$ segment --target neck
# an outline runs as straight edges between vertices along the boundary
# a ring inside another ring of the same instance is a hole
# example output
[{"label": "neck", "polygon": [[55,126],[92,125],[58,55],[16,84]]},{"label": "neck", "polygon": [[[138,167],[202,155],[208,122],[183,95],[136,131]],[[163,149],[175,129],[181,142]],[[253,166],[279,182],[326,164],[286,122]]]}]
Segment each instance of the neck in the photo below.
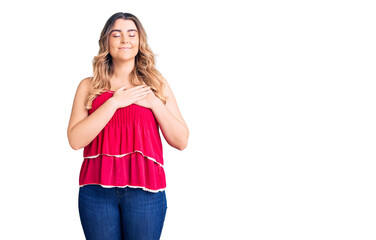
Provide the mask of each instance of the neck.
[{"label": "neck", "polygon": [[133,70],[135,65],[135,60],[134,58],[127,61],[124,61],[120,62],[113,59],[113,70],[114,70],[111,78],[112,78],[114,82],[127,83],[131,82],[130,81],[130,74]]}]

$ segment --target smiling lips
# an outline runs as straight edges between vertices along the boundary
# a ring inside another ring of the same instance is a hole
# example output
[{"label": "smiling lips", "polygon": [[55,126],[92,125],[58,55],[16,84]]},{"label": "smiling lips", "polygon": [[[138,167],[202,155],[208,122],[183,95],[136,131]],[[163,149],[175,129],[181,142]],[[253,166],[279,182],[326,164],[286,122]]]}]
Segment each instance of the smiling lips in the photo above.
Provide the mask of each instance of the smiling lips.
[{"label": "smiling lips", "polygon": [[122,47],[118,49],[128,50],[126,49],[132,49],[129,47]]}]

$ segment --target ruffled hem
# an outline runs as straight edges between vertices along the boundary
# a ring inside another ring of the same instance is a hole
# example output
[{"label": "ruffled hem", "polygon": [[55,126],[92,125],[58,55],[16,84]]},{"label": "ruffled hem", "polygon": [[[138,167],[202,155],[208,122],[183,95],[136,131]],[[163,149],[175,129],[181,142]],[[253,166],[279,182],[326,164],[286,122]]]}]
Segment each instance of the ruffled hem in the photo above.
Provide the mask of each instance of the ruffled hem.
[{"label": "ruffled hem", "polygon": [[82,187],[88,185],[99,185],[105,188],[112,188],[116,187],[123,188],[127,187],[134,188],[139,188],[149,192],[158,193],[156,192],[164,191],[166,188],[154,190],[150,189],[140,186],[133,186],[129,185],[123,186],[114,186],[104,185],[96,183],[87,183],[89,184],[80,185],[80,187]]},{"label": "ruffled hem", "polygon": [[135,153],[125,155],[120,157],[109,155],[99,155],[94,158],[85,158],[82,164],[79,179],[79,185],[81,186],[89,184],[98,184],[104,186],[124,186],[137,187],[152,191],[159,191],[166,188],[166,182],[165,173],[163,167],[155,161],[152,161],[139,152],[133,152]]},{"label": "ruffled hem", "polygon": [[145,157],[154,162],[162,167],[164,166],[155,159],[149,156],[147,156],[141,151],[135,150],[135,151],[123,154],[116,155],[108,154],[103,154],[103,153],[95,155],[96,156],[87,156],[83,158],[87,158],[89,159],[93,158],[96,158],[101,155],[111,156],[120,158],[133,153],[139,153],[143,155]]}]

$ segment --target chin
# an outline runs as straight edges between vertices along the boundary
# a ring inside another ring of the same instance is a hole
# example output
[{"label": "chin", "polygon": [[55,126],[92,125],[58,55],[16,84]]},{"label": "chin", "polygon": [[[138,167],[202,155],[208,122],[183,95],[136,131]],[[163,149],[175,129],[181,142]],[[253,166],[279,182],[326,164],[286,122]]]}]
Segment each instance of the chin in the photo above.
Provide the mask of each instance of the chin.
[{"label": "chin", "polygon": [[133,56],[121,57],[114,59],[117,61],[123,61],[121,62],[125,61],[134,60],[136,56],[136,55]]}]

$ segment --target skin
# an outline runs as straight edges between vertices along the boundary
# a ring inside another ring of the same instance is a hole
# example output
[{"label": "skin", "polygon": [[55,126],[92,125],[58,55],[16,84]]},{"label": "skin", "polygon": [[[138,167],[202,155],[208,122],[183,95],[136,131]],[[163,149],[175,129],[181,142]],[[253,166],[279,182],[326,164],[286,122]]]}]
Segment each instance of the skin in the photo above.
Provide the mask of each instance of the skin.
[{"label": "skin", "polygon": [[[82,148],[89,144],[99,133],[105,126],[112,117],[118,108],[129,106],[131,104],[136,104],[151,109],[160,127],[162,133],[168,144],[177,149],[182,150],[186,148],[188,142],[189,132],[187,125],[182,116],[173,93],[167,81],[163,78],[165,85],[163,92],[168,98],[165,106],[154,94],[148,86],[133,86],[130,82],[130,74],[134,67],[134,61],[139,49],[139,35],[135,24],[132,20],[117,19],[111,30],[118,30],[111,33],[109,40],[109,50],[113,60],[114,72],[110,79],[111,87],[114,92],[113,96],[104,103],[95,111],[90,116],[85,108],[85,99],[89,92],[90,84],[90,79],[86,78],[81,81],[77,89],[73,103],[72,110],[67,132],[70,145],[73,149],[77,150]],[[124,47],[130,49],[122,49]]]}]

